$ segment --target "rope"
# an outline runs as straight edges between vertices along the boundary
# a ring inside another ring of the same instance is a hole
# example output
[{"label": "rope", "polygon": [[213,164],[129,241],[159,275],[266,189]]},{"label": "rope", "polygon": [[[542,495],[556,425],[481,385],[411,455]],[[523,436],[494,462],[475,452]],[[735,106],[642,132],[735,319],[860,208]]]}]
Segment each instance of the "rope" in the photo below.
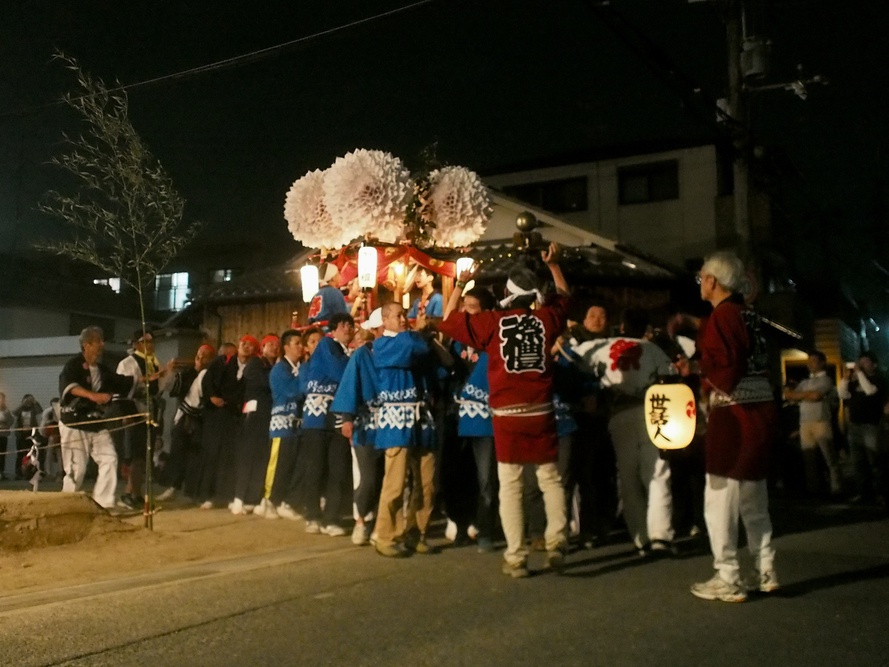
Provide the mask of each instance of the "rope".
[{"label": "rope", "polygon": [[[130,422],[117,427],[102,429],[111,433],[135,427],[149,422],[148,418],[148,413],[138,413],[133,415],[86,422],[80,422],[73,424],[65,424],[67,428],[77,425],[102,423],[112,421],[131,420],[135,417],[142,417],[137,421],[128,421]],[[37,445],[38,450],[45,449],[49,449],[62,446],[60,442],[43,445]],[[13,453],[17,454],[22,452],[27,453],[34,447],[30,446],[23,449],[16,449],[8,453]],[[10,431],[24,431],[34,432],[30,427],[23,429],[10,429]],[[155,426],[157,426],[157,422],[150,422]]]}]

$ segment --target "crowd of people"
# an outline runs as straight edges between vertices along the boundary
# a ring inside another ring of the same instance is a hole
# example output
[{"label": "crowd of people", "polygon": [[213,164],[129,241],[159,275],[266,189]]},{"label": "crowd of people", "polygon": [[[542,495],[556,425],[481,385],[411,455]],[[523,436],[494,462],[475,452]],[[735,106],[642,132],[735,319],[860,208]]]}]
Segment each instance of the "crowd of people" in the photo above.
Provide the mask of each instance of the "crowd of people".
[{"label": "crowd of people", "polygon": [[[170,446],[159,475],[165,487],[158,500],[184,497],[203,508],[300,522],[307,533],[342,536],[392,558],[435,552],[428,532],[436,510],[447,516],[447,537],[491,553],[502,535],[506,543],[501,570],[510,577],[527,577],[529,549],[544,551],[546,569],[561,570],[572,534],[580,547],[593,548],[607,541],[619,515],[640,558],[673,554],[677,535],[707,534],[714,557],[714,577],[691,587],[693,595],[707,600],[743,601],[750,589],[769,593],[778,587],[768,502],[769,453],[780,432],[778,406],[767,376],[767,354],[758,316],[743,302],[746,271],[736,256],[720,252],[707,259],[698,276],[702,298],[714,307],[708,319],[677,315],[655,336],[644,311],[627,309],[616,336],[603,303],[574,304],[558,262],[558,248],[553,244],[540,254],[554,288],[543,297],[538,274],[523,265],[511,270],[501,302],[487,288],[464,289],[472,272],[459,276],[446,304],[428,271],[416,272],[421,295],[409,310],[394,300],[376,309],[358,324],[337,285],[335,268],[327,267],[324,285],[310,306],[307,325],[258,339],[248,334],[219,348],[201,345],[190,368],[180,371],[156,359],[150,330],[135,333],[132,353],[113,370],[102,363],[103,335],[96,326],[81,333],[81,353],[67,362],[60,376],[60,437],[65,491],[80,490],[89,456],[99,467],[93,496],[102,507],[140,507],[144,504],[145,446],[156,427],[155,400],[162,392],[177,399]],[[653,447],[646,433],[645,390],[662,375],[680,376],[698,395],[698,433],[688,449],[667,453]],[[839,386],[839,396],[853,401],[851,438],[871,488],[879,489],[878,465],[872,458],[871,397],[881,390],[864,357]],[[785,396],[806,406],[800,417],[805,424],[823,421],[823,407],[809,406],[829,396],[813,361],[811,381]],[[806,426],[803,450],[824,452],[832,490],[840,483],[821,427]],[[737,555],[739,522],[743,522],[755,568],[752,578],[741,571]],[[131,426],[121,429],[113,405],[122,398],[131,402]],[[116,497],[123,434],[126,441],[125,492]],[[675,335],[695,331],[696,346]]]}]

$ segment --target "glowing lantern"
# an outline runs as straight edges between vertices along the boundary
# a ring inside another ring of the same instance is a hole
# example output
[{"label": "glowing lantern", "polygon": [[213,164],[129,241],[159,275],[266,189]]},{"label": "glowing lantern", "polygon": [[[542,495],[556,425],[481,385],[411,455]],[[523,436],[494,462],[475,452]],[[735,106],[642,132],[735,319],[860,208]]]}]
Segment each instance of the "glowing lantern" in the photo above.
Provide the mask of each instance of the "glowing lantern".
[{"label": "glowing lantern", "polygon": [[463,272],[471,270],[474,264],[474,260],[469,257],[461,257],[456,260],[456,275],[458,279]]},{"label": "glowing lantern", "polygon": [[648,434],[653,444],[660,449],[680,449],[689,445],[694,437],[696,424],[696,402],[692,390],[685,384],[662,381],[653,385],[647,390],[645,398],[645,417]]},{"label": "glowing lantern", "polygon": [[376,285],[377,271],[377,252],[375,248],[368,246],[364,246],[359,249],[358,256],[358,279],[359,287],[363,289],[368,288],[372,288]]},{"label": "glowing lantern", "polygon": [[300,269],[300,277],[302,289],[302,298],[305,303],[309,303],[320,288],[318,266],[307,264]]}]

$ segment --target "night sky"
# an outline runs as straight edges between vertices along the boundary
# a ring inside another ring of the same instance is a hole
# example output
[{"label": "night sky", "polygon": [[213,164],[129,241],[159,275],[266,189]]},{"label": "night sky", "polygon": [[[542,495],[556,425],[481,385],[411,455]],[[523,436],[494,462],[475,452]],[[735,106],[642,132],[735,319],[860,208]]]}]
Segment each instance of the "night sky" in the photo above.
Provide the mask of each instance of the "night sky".
[{"label": "night sky", "polygon": [[[267,2],[3,0],[0,11],[0,249],[23,251],[34,238],[58,233],[58,222],[41,218],[33,206],[58,175],[46,164],[71,116],[64,107],[45,107],[74,83],[50,57],[56,47],[79,59],[84,68],[107,81],[134,84],[303,38],[406,6],[410,9],[299,42],[236,66],[131,88],[130,113],[135,127],[167,168],[188,203],[187,217],[207,221],[207,235],[235,240],[264,238],[276,260],[297,251],[281,214],[288,185],[310,169],[327,167],[336,157],[358,147],[389,150],[417,169],[423,147],[437,141],[439,159],[485,172],[504,166],[639,142],[713,136],[711,117],[683,104],[683,85],[669,84],[671,67],[713,99],[725,94],[725,31],[717,4],[674,0],[612,0],[612,8],[665,57],[649,63],[581,0],[438,0],[426,3],[397,0]],[[781,89],[752,96],[752,129],[769,162],[780,172],[781,210],[777,224],[796,273],[802,280],[851,273],[875,303],[886,279],[869,263],[872,258],[886,264],[887,144],[889,80],[884,43],[889,14],[883,3],[864,1],[750,0],[750,29],[773,40],[773,69],[763,85],[784,81],[819,74],[831,83],[811,88],[806,102]]]}]

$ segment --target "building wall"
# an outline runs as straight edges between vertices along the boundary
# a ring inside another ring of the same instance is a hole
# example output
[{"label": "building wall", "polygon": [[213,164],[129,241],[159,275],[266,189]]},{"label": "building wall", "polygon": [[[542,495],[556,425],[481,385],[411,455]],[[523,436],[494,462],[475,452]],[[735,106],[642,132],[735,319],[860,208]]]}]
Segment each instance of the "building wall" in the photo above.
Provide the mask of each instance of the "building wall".
[{"label": "building wall", "polygon": [[[685,260],[702,256],[716,248],[718,231],[724,227],[731,228],[731,222],[719,221],[718,216],[731,215],[731,210],[717,207],[718,182],[717,155],[713,145],[557,167],[486,177],[486,183],[494,188],[565,179],[580,176],[587,176],[587,211],[558,213],[559,218],[597,234],[635,247],[645,252],[677,265],[682,265]],[[619,204],[619,169],[675,159],[678,163],[679,199],[636,204]]]},{"label": "building wall", "polygon": [[220,306],[216,309],[219,316],[208,314],[204,321],[209,336],[216,346],[223,342],[236,342],[243,336],[248,334],[260,339],[265,335],[270,333],[278,335],[291,326],[293,312],[300,308],[305,311],[304,305],[291,301],[251,304],[241,304]]}]

